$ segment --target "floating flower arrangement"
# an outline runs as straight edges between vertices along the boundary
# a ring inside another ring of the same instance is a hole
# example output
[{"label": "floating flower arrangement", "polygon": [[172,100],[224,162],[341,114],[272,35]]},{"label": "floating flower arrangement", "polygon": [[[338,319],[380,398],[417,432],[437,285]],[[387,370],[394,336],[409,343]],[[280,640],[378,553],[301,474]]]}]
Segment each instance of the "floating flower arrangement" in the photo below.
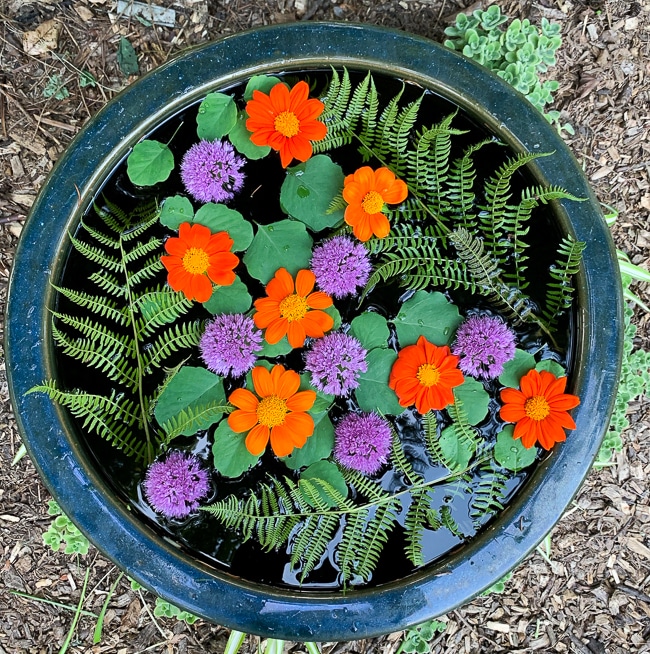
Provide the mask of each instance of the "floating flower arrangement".
[{"label": "floating flower arrangement", "polygon": [[[196,110],[196,136],[191,146],[147,138],[134,147],[126,166],[129,182],[145,199],[126,209],[100,197],[70,240],[76,255],[93,269],[86,280],[63,274],[51,332],[64,357],[98,373],[67,387],[51,379],[30,392],[44,392],[73,414],[90,440],[98,436],[131,462],[132,482],[151,515],[171,534],[192,523],[207,531],[218,525],[244,541],[255,540],[263,551],[278,551],[299,585],[327,563],[341,588],[371,582],[391,537],[413,570],[470,538],[503,508],[543,449],[550,450],[576,428],[569,412],[580,400],[566,391],[567,323],[583,244],[560,234],[550,256],[537,263],[528,236],[540,206],[561,199],[578,201],[562,188],[524,185],[522,170],[542,153],[497,157],[504,147],[489,137],[474,142],[471,130],[456,128],[454,112],[430,126],[419,117],[422,101],[436,102],[430,94],[383,94],[372,75],[353,75],[331,70],[319,98],[305,80],[256,75],[237,93],[209,93]],[[246,203],[261,187],[280,206],[244,216]]]}]

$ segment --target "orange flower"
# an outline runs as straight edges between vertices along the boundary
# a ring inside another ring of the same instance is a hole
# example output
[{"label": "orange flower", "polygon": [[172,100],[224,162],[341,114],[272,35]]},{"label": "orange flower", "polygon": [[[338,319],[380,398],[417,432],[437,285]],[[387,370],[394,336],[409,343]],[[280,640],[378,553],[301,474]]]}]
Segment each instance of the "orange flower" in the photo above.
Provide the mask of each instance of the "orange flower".
[{"label": "orange flower", "polygon": [[398,204],[405,200],[408,194],[408,189],[406,184],[395,176],[389,169],[382,167],[375,171],[366,165],[344,179],[343,199],[348,203],[344,216],[345,222],[353,227],[353,232],[359,240],[364,242],[369,240],[373,234],[379,238],[385,238],[390,230],[390,224],[383,212],[384,204]]},{"label": "orange flower", "polygon": [[564,392],[567,381],[566,377],[557,378],[551,372],[532,369],[520,381],[520,389],[506,388],[501,391],[501,399],[504,404],[500,410],[500,416],[504,421],[516,423],[513,436],[516,439],[521,438],[524,446],[531,449],[537,441],[546,450],[552,449],[554,443],[566,440],[565,428],[576,429],[575,421],[566,412],[581,403],[578,397]]},{"label": "orange flower", "polygon": [[266,287],[267,297],[256,300],[254,304],[257,311],[252,318],[259,329],[266,329],[265,338],[269,344],[274,344],[281,340],[286,333],[290,345],[294,348],[302,347],[307,336],[319,338],[333,327],[333,318],[322,310],[332,305],[333,301],[329,295],[320,291],[312,292],[315,282],[315,275],[309,270],[304,269],[297,272],[295,283],[290,273],[284,268],[279,268]]},{"label": "orange flower", "polygon": [[285,370],[282,365],[275,365],[270,372],[262,366],[253,367],[252,374],[254,388],[259,398],[248,389],[237,389],[230,395],[229,402],[238,408],[228,416],[228,423],[231,429],[237,433],[248,431],[245,444],[249,452],[255,456],[260,456],[265,449],[270,438],[272,450],[279,457],[288,456],[296,447],[301,448],[314,430],[314,420],[305,412],[312,408],[317,394],[312,390],[297,392],[300,385],[300,376],[292,370]]},{"label": "orange flower", "polygon": [[258,90],[253,90],[253,98],[246,104],[246,111],[249,117],[246,122],[246,128],[252,133],[250,138],[253,143],[260,146],[269,146],[280,153],[282,167],[286,168],[294,158],[304,162],[311,157],[313,151],[311,141],[321,141],[328,132],[325,124],[314,119],[320,116],[324,109],[324,104],[317,98],[308,99],[309,87],[306,82],[300,81],[290,91],[284,83],[278,83],[272,87],[268,95]]},{"label": "orange flower", "polygon": [[211,282],[221,286],[231,285],[236,278],[233,269],[239,264],[239,258],[230,251],[233,241],[225,230],[212,235],[208,228],[199,224],[181,223],[178,237],[169,238],[165,243],[165,249],[170,256],[162,256],[161,259],[168,272],[168,282],[174,291],[182,291],[189,300],[205,302],[211,298],[213,288]]},{"label": "orange flower", "polygon": [[389,387],[394,390],[398,397],[400,405],[406,407],[414,404],[419,414],[426,414],[430,409],[439,410],[454,403],[453,388],[464,383],[464,376],[457,366],[459,358],[451,354],[448,346],[437,346],[429,342],[424,336],[420,336],[416,344],[405,347],[399,352],[397,361],[393,365],[389,379]]}]

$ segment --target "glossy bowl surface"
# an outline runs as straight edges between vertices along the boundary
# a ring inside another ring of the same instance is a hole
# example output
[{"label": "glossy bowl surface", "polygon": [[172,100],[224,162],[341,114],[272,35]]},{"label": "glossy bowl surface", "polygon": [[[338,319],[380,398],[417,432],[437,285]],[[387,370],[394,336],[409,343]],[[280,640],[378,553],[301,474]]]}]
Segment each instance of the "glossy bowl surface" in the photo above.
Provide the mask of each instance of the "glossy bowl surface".
[{"label": "glossy bowl surface", "polygon": [[[579,166],[557,133],[524,98],[490,72],[426,39],[383,28],[342,23],[295,23],[247,31],[185,52],[128,87],[93,117],[65,152],[45,184],[26,223],[16,255],[10,287],[6,321],[6,351],[11,395],[22,439],[49,489],[66,513],[104,554],[140,583],[179,607],[222,625],[245,632],[296,641],[337,641],[370,637],[402,629],[443,614],[472,599],[524,559],[553,527],[577,492],[599,448],[613,407],[622,351],[622,297],[614,247],[597,202]],[[54,301],[49,279],[59,279],[69,243],[68,236],[108,176],[133,146],[159,123],[211,92],[261,73],[324,68],[332,65],[385,73],[430,88],[461,107],[516,151],[555,151],[554,156],[537,160],[531,168],[539,183],[556,184],[587,200],[558,206],[557,218],[563,229],[587,244],[578,283],[573,385],[570,391],[580,396],[581,404],[573,413],[578,429],[540,464],[531,479],[504,512],[469,545],[403,579],[377,588],[347,592],[300,592],[250,583],[191,559],[147,528],[118,501],[86,455],[68,415],[42,394],[25,395],[27,389],[51,377],[55,368],[49,311]]]}]

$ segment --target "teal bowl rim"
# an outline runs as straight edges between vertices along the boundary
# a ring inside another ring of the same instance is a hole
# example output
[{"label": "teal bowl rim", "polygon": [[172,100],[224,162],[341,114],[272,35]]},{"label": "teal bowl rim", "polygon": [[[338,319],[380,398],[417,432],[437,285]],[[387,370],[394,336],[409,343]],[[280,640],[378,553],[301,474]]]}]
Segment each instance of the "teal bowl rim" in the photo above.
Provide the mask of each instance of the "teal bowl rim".
[{"label": "teal bowl rim", "polygon": [[[358,24],[313,22],[278,25],[245,31],[184,52],[123,90],[86,124],[58,161],[37,198],[21,236],[10,281],[5,326],[5,346],[10,393],[21,437],[45,484],[65,512],[100,551],[142,585],[180,608],[230,628],[267,637],[298,641],[339,641],[371,637],[397,631],[441,615],[472,599],[525,559],[558,521],[578,491],[598,451],[613,409],[622,353],[622,292],[614,245],[596,199],[581,168],[558,134],[521,95],[487,70],[429,40],[387,28]],[[343,592],[295,590],[257,584],[217,570],[189,558],[142,523],[114,495],[77,440],[70,418],[43,395],[24,393],[55,371],[49,313],[54,298],[48,281],[62,269],[69,234],[109,173],[157,123],[212,91],[256,74],[320,67],[341,66],[391,74],[433,90],[459,105],[516,151],[555,151],[555,156],[537,160],[529,168],[540,183],[557,184],[587,201],[557,204],[557,218],[562,228],[587,244],[577,287],[578,303],[574,360],[587,363],[574,366],[571,391],[581,396],[581,405],[573,412],[578,428],[540,464],[521,493],[489,527],[460,550],[401,579],[378,587]]]}]

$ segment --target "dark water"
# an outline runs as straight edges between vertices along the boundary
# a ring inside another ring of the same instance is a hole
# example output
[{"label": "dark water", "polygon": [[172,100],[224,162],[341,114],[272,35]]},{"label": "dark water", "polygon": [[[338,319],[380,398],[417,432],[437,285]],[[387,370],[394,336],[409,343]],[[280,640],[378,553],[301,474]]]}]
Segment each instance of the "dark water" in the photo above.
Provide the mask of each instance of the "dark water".
[{"label": "dark water", "polygon": [[[164,519],[154,513],[143,498],[140,483],[144,469],[93,434],[83,434],[82,439],[116,493],[153,529],[177,542],[180,547],[200,559],[239,576],[265,583],[313,589],[340,588],[339,572],[332,556],[340,531],[323,560],[302,585],[298,581],[299,571],[291,571],[286,551],[266,553],[254,542],[241,542],[241,536],[221,527],[214,519],[201,512],[182,521]],[[122,162],[106,182],[95,202],[111,201],[127,211],[150,199],[159,200],[184,191],[178,170],[184,152],[197,140],[195,120],[198,104],[170,119],[148,137],[170,144],[177,165],[166,183],[143,189],[133,187],[126,174],[126,162]],[[279,189],[286,173],[273,153],[269,158],[245,163],[245,186],[229,205],[257,224],[267,224],[286,218],[279,204]],[[478,530],[469,513],[472,496],[455,482],[434,487],[432,506],[449,506],[463,536],[456,536],[446,529],[425,532],[422,551],[427,564],[462,546]],[[527,241],[545,247],[533,247],[529,267],[531,284],[527,291],[537,301],[541,300],[546,271],[554,259],[553,250],[548,248],[549,234],[560,240],[547,209],[543,207],[534,213]],[[422,438],[421,417],[411,408],[393,421],[413,466],[427,481],[443,478],[448,470],[429,461]],[[241,496],[270,474],[296,476],[267,452],[253,469],[239,479],[229,480],[212,473],[212,491],[207,503],[234,493]],[[383,285],[369,294],[360,309],[355,298],[335,302],[345,327],[358,313],[369,308],[391,320],[409,293],[395,285]],[[405,501],[398,524],[385,547],[370,584],[376,585],[402,577],[414,570],[403,554],[403,521],[408,507]],[[108,394],[112,385],[70,358],[58,355],[59,373],[63,387]],[[77,253],[72,250],[60,285],[92,292],[96,288],[84,279],[95,269]],[[446,100],[428,91],[421,108],[422,123],[428,127],[458,109]],[[210,468],[212,437],[211,430],[189,437],[181,437],[173,442],[173,447],[197,454]],[[485,137],[485,129],[460,112],[451,125],[471,132],[454,139],[454,156],[460,155],[465,147]],[[517,330],[518,347],[534,352],[541,351],[564,364],[567,355],[552,352],[532,326]],[[494,170],[509,154],[506,148],[488,145],[475,156],[476,168]],[[348,173],[364,163],[353,147],[326,153]],[[493,399],[489,416],[478,428],[488,443],[493,443],[502,424],[497,420],[498,406]],[[483,300],[458,292],[446,294],[463,311],[479,308],[488,309]],[[404,486],[399,474],[388,466],[379,476],[384,489],[397,490]],[[383,101],[389,99],[402,87],[400,82],[375,75]],[[523,484],[530,471],[517,474],[505,472],[508,476],[505,504]],[[263,286],[248,276],[242,264],[236,270],[255,298],[263,295]],[[276,360],[298,371],[303,369],[302,351],[295,351]],[[165,364],[171,367],[189,356],[188,365],[203,365],[197,352],[182,352]],[[518,173],[513,182],[513,198],[518,198],[523,187],[536,182]],[[329,414],[334,425],[349,408],[345,400],[338,400]],[[309,73],[316,94],[324,88],[326,73]],[[407,83],[403,103],[420,96],[421,88]],[[243,85],[223,90],[233,94],[242,107]],[[60,297],[58,309],[63,312],[74,311],[67,299]],[[557,330],[564,344],[568,343],[568,323]],[[92,210],[83,219],[89,224],[101,224]],[[163,373],[150,380],[149,393],[163,380]],[[202,320],[210,318],[199,305],[192,314]],[[498,392],[498,382],[485,384],[493,396]],[[226,380],[227,393],[241,383]],[[157,232],[163,237],[171,233],[161,226]],[[490,520],[488,515],[479,522],[479,529]],[[441,416],[439,430],[447,425]],[[315,246],[319,238],[313,234]],[[391,342],[397,343],[393,332]]]}]

